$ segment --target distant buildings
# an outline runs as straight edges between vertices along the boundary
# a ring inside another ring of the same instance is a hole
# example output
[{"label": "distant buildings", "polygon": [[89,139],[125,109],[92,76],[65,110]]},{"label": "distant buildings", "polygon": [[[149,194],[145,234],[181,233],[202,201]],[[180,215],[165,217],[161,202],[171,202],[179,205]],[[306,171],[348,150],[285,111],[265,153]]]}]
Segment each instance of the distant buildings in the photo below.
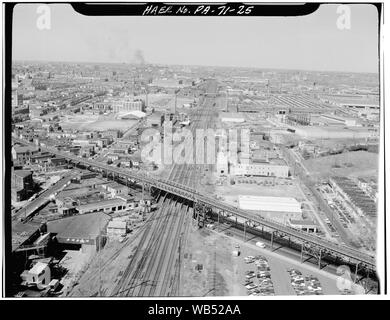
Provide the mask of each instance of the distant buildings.
[{"label": "distant buildings", "polygon": [[16,107],[17,107],[23,103],[23,95],[18,93],[18,91],[16,90],[12,90],[11,97],[11,104],[13,108]]},{"label": "distant buildings", "polygon": [[163,125],[164,119],[164,115],[160,113],[154,113],[152,114],[146,118],[146,125],[149,127],[160,127]]},{"label": "distant buildings", "polygon": [[145,105],[143,100],[134,100],[131,98],[120,98],[122,99],[115,100],[112,104],[112,108],[114,112],[122,112],[135,111],[135,110],[144,112],[145,110]]}]

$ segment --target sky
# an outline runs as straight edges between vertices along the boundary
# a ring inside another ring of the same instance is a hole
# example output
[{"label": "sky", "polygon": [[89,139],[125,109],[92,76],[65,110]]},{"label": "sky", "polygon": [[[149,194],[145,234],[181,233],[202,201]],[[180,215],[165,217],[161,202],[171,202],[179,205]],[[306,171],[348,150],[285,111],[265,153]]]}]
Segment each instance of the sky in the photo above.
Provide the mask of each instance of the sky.
[{"label": "sky", "polygon": [[378,14],[375,7],[367,4],[351,4],[351,29],[338,30],[336,23],[339,16],[336,4],[321,5],[317,11],[309,15],[301,17],[167,17],[159,16],[101,17],[85,16],[78,13],[68,4],[51,4],[51,28],[47,30],[39,30],[37,26],[38,13],[36,4],[17,4],[14,11],[13,28],[13,60],[73,61],[82,62],[134,62],[134,57],[141,51],[147,63],[189,65],[224,66],[331,71],[356,72],[378,72]]}]

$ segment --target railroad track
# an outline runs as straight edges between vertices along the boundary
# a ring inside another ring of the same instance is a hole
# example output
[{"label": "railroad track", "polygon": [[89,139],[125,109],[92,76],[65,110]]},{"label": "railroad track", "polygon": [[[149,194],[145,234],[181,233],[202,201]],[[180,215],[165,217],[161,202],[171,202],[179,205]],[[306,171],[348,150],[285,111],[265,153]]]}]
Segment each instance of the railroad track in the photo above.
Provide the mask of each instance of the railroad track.
[{"label": "railroad track", "polygon": [[[163,223],[167,218],[166,212],[158,212],[162,210],[158,210],[154,212],[156,213],[157,219],[152,219],[151,223],[147,229],[142,233],[141,237],[138,241],[137,247],[129,259],[131,260],[126,268],[121,275],[121,277],[118,282],[111,294],[113,296],[131,296],[135,285],[140,285],[139,280],[141,277],[141,272],[150,251],[151,245],[155,243],[156,234],[153,233],[153,231],[160,228]],[[165,196],[161,203],[163,205],[166,201]]]},{"label": "railroad track", "polygon": [[[178,278],[180,273],[179,254],[179,241],[186,242],[193,210],[189,204],[173,195],[163,194],[159,202],[159,209],[153,212],[149,218],[148,223],[138,232],[137,246],[129,258],[129,263],[120,275],[109,295],[113,296],[170,296],[178,293]],[[196,169],[196,164],[173,164],[165,176],[170,180],[179,182],[194,188],[198,187],[199,173]],[[191,118],[195,121],[191,122],[190,129],[193,133],[200,128],[205,129],[209,127],[212,121],[213,112],[211,103],[214,99],[206,98],[204,104],[200,110],[195,110]],[[120,254],[116,253],[113,258]]]}]

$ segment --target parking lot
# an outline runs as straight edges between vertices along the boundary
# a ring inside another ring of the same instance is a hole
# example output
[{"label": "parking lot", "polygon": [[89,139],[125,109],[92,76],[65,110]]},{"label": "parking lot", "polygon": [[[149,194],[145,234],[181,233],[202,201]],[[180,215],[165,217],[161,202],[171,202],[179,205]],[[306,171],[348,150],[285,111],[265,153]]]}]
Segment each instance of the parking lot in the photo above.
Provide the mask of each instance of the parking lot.
[{"label": "parking lot", "polygon": [[309,276],[303,276],[301,271],[297,269],[292,268],[287,270],[290,276],[292,286],[297,295],[322,295],[323,293],[322,289],[321,284],[317,277],[311,275]]},{"label": "parking lot", "polygon": [[244,258],[244,262],[248,264],[248,269],[251,269],[245,271],[244,285],[247,290],[247,294],[250,296],[268,296],[275,295],[274,287],[272,282],[270,268],[267,260],[264,256],[258,255],[256,256],[248,256]]}]

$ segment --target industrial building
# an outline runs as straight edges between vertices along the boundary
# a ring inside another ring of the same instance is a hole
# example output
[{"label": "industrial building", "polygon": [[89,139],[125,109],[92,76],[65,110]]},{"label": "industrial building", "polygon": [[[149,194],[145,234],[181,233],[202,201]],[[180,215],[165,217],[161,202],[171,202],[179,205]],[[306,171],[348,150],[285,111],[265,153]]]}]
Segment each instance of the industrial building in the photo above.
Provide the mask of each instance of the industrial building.
[{"label": "industrial building", "polygon": [[288,225],[293,228],[301,230],[306,232],[310,232],[315,233],[318,231],[318,227],[316,223],[312,220],[299,220],[289,219],[288,221]]},{"label": "industrial building", "polygon": [[122,199],[116,198],[112,199],[106,199],[101,201],[83,204],[76,207],[79,214],[81,214],[93,212],[104,212],[108,213],[113,212],[123,211],[127,209],[133,209],[135,205],[128,205],[126,201]]},{"label": "industrial building", "polygon": [[143,100],[134,100],[130,98],[124,98],[119,100],[115,100],[112,104],[112,108],[114,112],[133,111],[137,110],[142,112],[145,111],[145,105]]},{"label": "industrial building", "polygon": [[331,122],[331,123],[343,125],[348,127],[349,126],[358,126],[359,124],[356,118],[339,116],[331,114],[324,114],[320,116],[329,122],[327,123]]},{"label": "industrial building", "polygon": [[232,175],[241,176],[270,176],[283,178],[287,178],[289,175],[289,167],[283,159],[275,158],[276,159],[271,159],[260,162],[254,162],[247,164],[243,163],[239,163],[232,166],[230,171]]},{"label": "industrial building", "polygon": [[47,224],[47,231],[54,236],[58,244],[63,245],[68,248],[72,248],[78,250],[83,248],[83,246],[92,246],[98,250],[99,241],[98,243],[99,235],[103,235],[107,225],[111,218],[110,216],[101,212],[93,213],[82,215],[77,215],[56,220],[49,221]]},{"label": "industrial building", "polygon": [[11,177],[11,197],[13,201],[21,201],[25,200],[32,194],[34,187],[34,183],[32,175],[32,172],[28,170],[12,170]]},{"label": "industrial building", "polygon": [[245,210],[256,211],[265,218],[276,221],[280,223],[287,224],[288,219],[297,220],[302,220],[302,212],[301,205],[295,198],[287,197],[254,196],[248,195],[238,195],[238,202],[239,208]]},{"label": "industrial building", "polygon": [[220,118],[222,122],[238,123],[242,123],[245,122],[245,119],[243,115],[239,113],[232,113],[224,112],[220,114]]},{"label": "industrial building", "polygon": [[24,165],[30,162],[32,156],[38,153],[39,151],[38,147],[34,147],[24,146],[15,145],[12,149],[12,157],[14,165]]},{"label": "industrial building", "polygon": [[22,284],[29,286],[34,285],[41,286],[39,285],[48,286],[51,280],[51,271],[49,266],[47,263],[39,262],[39,261],[29,270],[24,270],[22,274],[21,275],[22,280]]}]

